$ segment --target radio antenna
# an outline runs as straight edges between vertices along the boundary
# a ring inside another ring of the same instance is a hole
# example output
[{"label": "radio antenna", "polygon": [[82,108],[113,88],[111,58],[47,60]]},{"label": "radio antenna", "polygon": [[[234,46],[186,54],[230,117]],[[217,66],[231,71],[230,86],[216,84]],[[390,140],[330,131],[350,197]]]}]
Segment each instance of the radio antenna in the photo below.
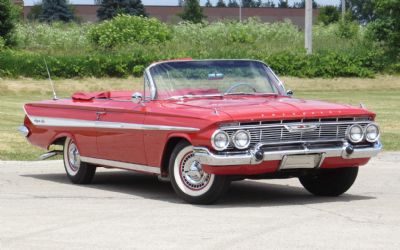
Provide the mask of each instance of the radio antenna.
[{"label": "radio antenna", "polygon": [[58,100],[58,98],[56,94],[54,84],[51,78],[50,72],[48,67],[46,59],[44,57],[44,60],[48,76],[48,78],[50,82],[52,88],[53,94],[53,100]]}]

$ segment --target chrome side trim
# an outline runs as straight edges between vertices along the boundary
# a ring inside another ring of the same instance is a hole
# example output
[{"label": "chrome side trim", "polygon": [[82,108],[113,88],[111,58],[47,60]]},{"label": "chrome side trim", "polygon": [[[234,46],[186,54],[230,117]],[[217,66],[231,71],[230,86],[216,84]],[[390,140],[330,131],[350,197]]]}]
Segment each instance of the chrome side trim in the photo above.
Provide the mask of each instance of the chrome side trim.
[{"label": "chrome side trim", "polygon": [[92,128],[97,128],[120,129],[124,129],[147,130],[155,130],[178,131],[186,131],[190,132],[199,131],[199,128],[185,127],[176,126],[156,125],[152,125],[129,123],[112,122],[96,121],[84,120],[61,118],[44,117],[34,116],[28,116],[29,118],[34,125],[39,126],[64,127],[69,127]]},{"label": "chrome side trim", "polygon": [[89,157],[80,156],[81,161],[83,162],[112,167],[129,170],[139,171],[157,174],[161,174],[161,169],[157,167],[154,167],[143,165],[129,163],[116,161],[101,159]]},{"label": "chrome side trim", "polygon": [[[377,155],[382,149],[382,145],[379,141],[372,146],[365,148],[355,148],[353,154],[347,154],[346,149],[348,145],[344,144],[340,147],[335,147],[315,149],[309,149],[309,148],[293,150],[287,150],[264,152],[263,162],[264,161],[271,161],[277,160],[282,161],[286,155],[298,155],[317,154],[321,154],[321,161],[322,161],[329,157],[340,157],[345,159],[369,158]],[[194,147],[194,153],[200,163],[205,165],[216,166],[252,165],[260,164],[262,161],[257,161],[254,155],[255,151],[249,150],[242,153],[234,153],[221,155],[213,153],[204,147]]]}]

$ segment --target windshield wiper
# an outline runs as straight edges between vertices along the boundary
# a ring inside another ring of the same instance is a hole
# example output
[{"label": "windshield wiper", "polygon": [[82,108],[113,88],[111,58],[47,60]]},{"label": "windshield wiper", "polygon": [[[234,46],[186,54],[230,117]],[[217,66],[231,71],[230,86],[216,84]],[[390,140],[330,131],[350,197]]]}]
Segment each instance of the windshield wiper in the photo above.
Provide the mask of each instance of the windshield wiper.
[{"label": "windshield wiper", "polygon": [[275,93],[251,93],[239,92],[235,92],[233,93],[225,93],[224,96],[229,95],[244,95],[259,96],[276,96],[279,94]]},{"label": "windshield wiper", "polygon": [[224,93],[224,96],[229,95],[256,95],[256,93],[252,93],[238,92],[235,92],[231,93]]},{"label": "windshield wiper", "polygon": [[190,98],[194,98],[211,97],[221,97],[224,95],[220,94],[211,94],[207,95],[189,95],[173,96],[166,99],[167,100],[176,100]]}]

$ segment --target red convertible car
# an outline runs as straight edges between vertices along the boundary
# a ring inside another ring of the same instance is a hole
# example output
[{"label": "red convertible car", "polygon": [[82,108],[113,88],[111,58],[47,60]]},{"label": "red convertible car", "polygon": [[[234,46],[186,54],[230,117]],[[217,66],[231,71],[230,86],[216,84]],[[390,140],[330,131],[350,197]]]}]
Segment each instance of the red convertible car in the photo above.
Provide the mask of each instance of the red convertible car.
[{"label": "red convertible car", "polygon": [[[170,181],[178,196],[189,203],[206,204],[215,202],[227,189],[231,181],[249,179],[286,178],[296,177],[309,192],[316,195],[337,196],[347,191],[356,179],[359,166],[364,165],[382,149],[379,139],[379,128],[374,121],[375,114],[361,107],[292,98],[292,91],[286,91],[282,83],[270,68],[262,62],[251,60],[172,60],[152,64],[145,70],[142,92],[115,91],[90,93],[76,93],[69,99],[58,99],[29,103],[24,106],[26,117],[19,130],[32,144],[47,149],[52,145],[63,145],[63,156],[66,173],[71,181],[78,184],[91,183],[97,167],[132,170],[159,176]],[[48,152],[43,158],[51,156],[58,152]]]}]

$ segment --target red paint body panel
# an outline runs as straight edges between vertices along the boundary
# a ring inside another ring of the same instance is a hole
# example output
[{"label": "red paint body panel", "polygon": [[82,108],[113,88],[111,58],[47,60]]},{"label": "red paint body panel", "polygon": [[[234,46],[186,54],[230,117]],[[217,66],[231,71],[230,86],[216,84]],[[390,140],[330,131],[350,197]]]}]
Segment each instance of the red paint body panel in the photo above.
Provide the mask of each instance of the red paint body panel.
[{"label": "red paint body panel", "polygon": [[[26,113],[30,116],[70,119],[91,122],[104,122],[184,127],[197,128],[199,131],[182,131],[126,129],[116,129],[88,127],[59,127],[35,126],[29,119],[25,119],[25,124],[31,131],[28,140],[33,144],[46,149],[53,141],[61,136],[71,136],[76,142],[82,156],[160,167],[166,144],[170,138],[177,137],[184,138],[195,146],[204,146],[212,150],[210,139],[212,134],[220,123],[244,121],[294,119],[334,117],[346,117],[367,116],[374,120],[375,114],[364,109],[349,106],[318,101],[309,101],[281,96],[235,96],[204,98],[198,98],[179,100],[152,101],[141,104],[136,104],[129,101],[131,92],[125,91],[108,93],[114,100],[106,99],[77,100],[69,99],[43,101],[24,105]],[[280,161],[270,161],[258,165],[217,167],[207,166],[203,167],[207,172],[219,174],[257,174],[277,171]],[[370,159],[346,160],[339,158],[327,158],[321,168],[326,168],[364,165]],[[95,112],[105,112],[99,118]]]}]

